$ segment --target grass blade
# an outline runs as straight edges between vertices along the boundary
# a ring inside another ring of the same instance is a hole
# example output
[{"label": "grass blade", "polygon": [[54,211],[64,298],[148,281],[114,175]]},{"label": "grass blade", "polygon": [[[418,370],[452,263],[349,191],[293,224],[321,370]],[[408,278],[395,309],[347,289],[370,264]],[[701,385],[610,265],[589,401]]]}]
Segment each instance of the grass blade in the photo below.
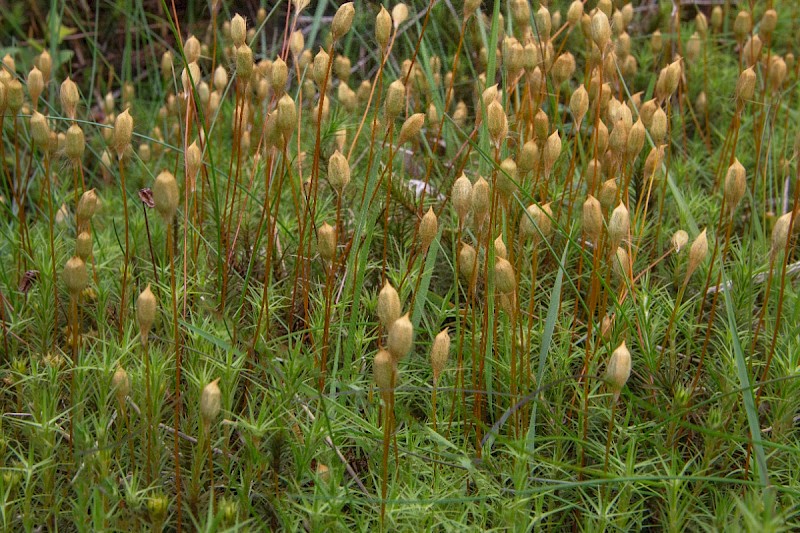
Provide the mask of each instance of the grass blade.
[{"label": "grass blade", "polygon": [[[723,294],[725,299],[729,331],[736,362],[737,372],[742,390],[743,401],[747,417],[751,440],[757,462],[760,481],[763,486],[769,485],[768,473],[765,454],[760,431],[758,416],[747,366],[739,338],[731,291],[725,290]],[[720,263],[720,268],[723,268],[723,281],[727,278],[724,272],[724,268]]]},{"label": "grass blade", "polygon": [[[569,248],[569,244],[567,244],[562,254],[560,265],[557,273],[551,293],[547,316],[544,328],[539,356],[539,362],[537,370],[536,383],[537,388],[541,384],[544,372],[547,355],[549,353],[552,341],[555,324],[558,317],[558,310],[560,306],[561,296],[561,290],[563,279],[563,267],[566,263],[567,253]],[[526,449],[532,456],[535,442],[535,424],[538,402],[534,402],[530,419],[528,432],[526,438]]]}]

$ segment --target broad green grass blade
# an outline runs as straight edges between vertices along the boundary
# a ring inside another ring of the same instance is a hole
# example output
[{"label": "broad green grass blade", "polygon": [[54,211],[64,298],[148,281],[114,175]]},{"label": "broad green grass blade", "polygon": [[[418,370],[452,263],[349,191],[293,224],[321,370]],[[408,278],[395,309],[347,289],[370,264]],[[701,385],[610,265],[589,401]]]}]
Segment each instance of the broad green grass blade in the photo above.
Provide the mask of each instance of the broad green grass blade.
[{"label": "broad green grass blade", "polygon": [[[561,257],[561,265],[558,270],[551,293],[547,316],[543,333],[536,379],[536,386],[540,387],[544,372],[547,355],[550,350],[556,321],[558,317],[558,310],[560,306],[563,277],[563,267],[566,263],[567,255],[569,248],[569,243],[567,243]],[[526,448],[529,454],[533,456],[535,440],[535,423],[538,403],[534,400],[530,419],[528,433],[526,437]]]},{"label": "broad green grass blade", "polygon": [[[764,449],[762,441],[758,417],[758,413],[753,395],[753,391],[748,372],[748,368],[739,338],[733,302],[730,294],[731,290],[722,291],[725,298],[729,332],[735,357],[737,372],[742,390],[742,395],[752,442],[758,468],[760,481],[763,486],[769,485],[768,473]],[[723,271],[723,287],[727,277]],[[724,266],[720,262],[720,269]]]},{"label": "broad green grass blade", "polygon": [[418,328],[426,304],[428,300],[427,296],[439,249],[439,240],[441,236],[442,228],[439,228],[439,232],[436,238],[432,241],[425,258],[424,266],[424,270],[421,275],[419,288],[415,297],[413,314],[412,315],[412,323],[415,329]]}]

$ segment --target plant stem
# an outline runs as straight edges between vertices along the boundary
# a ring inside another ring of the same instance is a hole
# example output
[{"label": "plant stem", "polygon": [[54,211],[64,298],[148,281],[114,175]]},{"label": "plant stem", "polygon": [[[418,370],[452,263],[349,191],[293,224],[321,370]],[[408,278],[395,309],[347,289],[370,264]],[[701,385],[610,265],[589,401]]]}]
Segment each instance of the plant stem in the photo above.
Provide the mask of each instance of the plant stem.
[{"label": "plant stem", "polygon": [[119,338],[122,339],[125,327],[126,299],[126,290],[128,274],[129,252],[129,224],[128,215],[127,192],[125,182],[125,173],[121,154],[118,158],[120,177],[120,185],[123,203],[124,229],[125,244],[124,253],[123,274],[122,278],[119,320],[119,324],[118,328]]},{"label": "plant stem", "polygon": [[182,527],[181,477],[180,462],[179,437],[181,406],[181,348],[178,321],[175,265],[174,260],[173,233],[168,225],[167,232],[167,245],[170,261],[172,313],[176,368],[174,398],[174,452],[176,496],[177,520],[177,531],[180,532]]},{"label": "plant stem", "polygon": [[143,343],[143,357],[145,365],[145,385],[146,397],[145,414],[147,430],[145,434],[146,452],[147,459],[146,478],[148,486],[152,483],[153,479],[152,441],[153,435],[153,427],[152,420],[153,416],[152,409],[151,383],[150,358],[148,343],[145,339]]},{"label": "plant stem", "polygon": [[210,479],[209,484],[211,496],[212,507],[216,505],[216,498],[214,488],[215,484],[214,479],[214,473],[213,452],[211,440],[211,427],[209,427],[206,432],[208,463],[209,475]]},{"label": "plant stem", "polygon": [[384,401],[383,413],[384,415],[383,426],[384,428],[382,454],[382,474],[381,497],[381,527],[383,528],[384,524],[386,504],[388,489],[388,463],[389,447],[392,433],[391,422],[392,418],[391,414],[391,410],[393,391],[381,395]]},{"label": "plant stem", "polygon": [[52,348],[55,352],[56,346],[56,341],[58,334],[58,312],[59,308],[58,285],[58,278],[54,240],[54,220],[53,199],[50,172],[51,158],[49,150],[45,150],[45,181],[47,185],[48,206],[49,216],[48,225],[50,252],[51,256],[53,292],[54,304],[53,312],[54,316],[54,327],[52,339]]}]

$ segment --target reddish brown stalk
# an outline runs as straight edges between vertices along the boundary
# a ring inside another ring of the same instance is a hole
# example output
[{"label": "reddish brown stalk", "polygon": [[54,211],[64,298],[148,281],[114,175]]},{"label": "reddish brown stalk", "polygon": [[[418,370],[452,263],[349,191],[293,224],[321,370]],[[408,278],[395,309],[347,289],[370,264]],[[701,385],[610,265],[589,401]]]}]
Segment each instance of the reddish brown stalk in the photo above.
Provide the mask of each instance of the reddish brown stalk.
[{"label": "reddish brown stalk", "polygon": [[[72,359],[72,365],[70,373],[70,401],[72,406],[75,406],[75,374],[78,363],[79,324],[78,315],[78,295],[70,295],[70,317],[71,325],[70,329],[71,337]],[[70,452],[70,461],[74,460],[75,454],[74,424],[75,410],[70,408],[70,428],[69,432]]]},{"label": "reddish brown stalk", "polygon": [[604,270],[605,274],[604,282],[599,287],[600,291],[600,303],[597,309],[597,321],[601,324],[606,315],[606,310],[608,307],[608,300],[613,289],[611,287],[611,278],[613,270],[613,265],[616,260],[616,250],[611,250],[609,246],[607,259]]},{"label": "reddish brown stalk", "polygon": [[[183,144],[184,164],[184,196],[183,255],[183,317],[185,320],[187,313],[188,283],[188,227],[190,222],[189,197],[191,192],[193,197],[194,189],[194,184],[190,184],[189,168],[186,162],[186,154],[188,149],[191,126],[191,118],[194,105],[194,86],[195,80],[192,80],[193,87],[186,96],[187,100],[187,110],[184,127],[184,140]],[[192,181],[196,180],[196,177],[191,177]]]},{"label": "reddish brown stalk", "polygon": [[573,149],[570,158],[566,182],[563,189],[562,196],[556,206],[556,213],[555,218],[559,220],[563,201],[565,196],[568,196],[567,209],[567,220],[571,220],[573,206],[575,202],[580,185],[580,178],[573,190],[572,186],[572,182],[574,175],[576,166],[576,162],[578,154],[578,147],[580,140],[580,127],[575,129],[575,135],[573,143]]},{"label": "reddish brown stalk", "polygon": [[83,189],[79,185],[78,167],[81,166],[82,169],[80,161],[72,161],[73,178],[74,202],[76,208],[80,200],[80,196],[83,192]]},{"label": "reddish brown stalk", "polygon": [[[246,205],[249,201],[249,198],[244,204],[239,207],[236,219],[237,221],[227,258],[228,264],[232,261],[235,248],[241,229],[242,222],[246,209]],[[252,193],[255,183],[256,172],[257,168],[254,166],[253,171],[250,175],[249,182],[247,188],[248,193]],[[252,195],[248,194],[248,198]],[[271,161],[271,155],[270,157],[270,163]]]},{"label": "reddish brown stalk", "polygon": [[311,201],[307,205],[310,209],[310,216],[313,221],[316,211],[317,196],[319,187],[319,164],[321,156],[321,132],[324,104],[327,88],[334,59],[334,42],[331,43],[327,52],[328,58],[327,66],[325,76],[321,85],[317,113],[317,119],[315,131],[315,142],[311,181]]},{"label": "reddish brown stalk", "polygon": [[[479,386],[478,382],[479,378],[477,367],[479,355],[476,348],[476,335],[478,320],[478,312],[475,300],[475,292],[472,293],[473,304],[470,308],[470,321],[472,328],[470,339],[471,371],[472,383],[471,393],[473,396],[473,414],[477,400],[477,390]],[[466,447],[469,433],[472,429],[472,426],[477,424],[477,420],[473,415],[473,418],[465,421],[464,426],[464,441]],[[473,280],[473,284],[477,287],[478,272],[477,255],[472,276]],[[466,418],[467,414],[466,403],[466,392],[465,390],[464,401],[464,417]]]},{"label": "reddish brown stalk", "polygon": [[[682,144],[684,152],[688,152],[687,143],[686,121],[685,118],[687,114],[684,109],[684,92],[685,88],[682,80],[678,85],[677,93],[678,104],[681,120],[681,134]],[[668,119],[668,133],[671,129],[671,121]],[[690,114],[694,116],[691,105],[689,105]],[[683,68],[683,71],[687,73],[687,79],[688,77],[688,69]],[[669,135],[668,139],[672,137]]]},{"label": "reddish brown stalk", "polygon": [[47,185],[48,209],[49,213],[48,230],[51,260],[53,284],[54,311],[54,327],[52,339],[52,348],[55,352],[56,342],[58,334],[58,312],[59,308],[58,285],[58,276],[54,240],[54,232],[53,230],[54,220],[53,197],[50,170],[51,166],[51,156],[49,150],[45,148],[45,181]]},{"label": "reddish brown stalk", "polygon": [[[378,98],[379,100],[382,87],[383,73],[385,64],[391,52],[396,35],[396,31],[392,36],[386,50],[382,55],[382,59],[378,67],[378,71],[376,75],[376,81],[372,85],[365,109],[347,154],[348,162],[352,156],[354,150],[369,112],[376,89],[378,92]],[[363,194],[362,199],[363,202]]]},{"label": "reddish brown stalk", "polygon": [[[523,322],[521,318],[522,312],[520,299],[515,295],[514,299],[513,314],[511,318],[512,344],[512,352],[511,354],[512,362],[516,362],[516,374],[512,373],[512,395],[510,405],[512,407],[517,404],[521,396],[522,383],[526,381],[523,373],[526,366],[526,361],[529,357],[530,352],[525,350],[525,339],[523,338],[524,328]],[[522,433],[524,422],[522,418],[522,411],[517,410],[514,416],[514,437],[519,438]]]},{"label": "reddish brown stalk", "polygon": [[152,483],[153,477],[153,467],[152,450],[153,430],[152,421],[153,417],[152,408],[151,385],[150,358],[149,350],[147,342],[143,342],[143,357],[145,365],[145,374],[144,378],[146,395],[145,399],[146,403],[145,408],[145,412],[147,431],[144,436],[146,445],[146,455],[147,459],[146,472],[146,479],[148,487]]},{"label": "reddish brown stalk", "polygon": [[[229,199],[231,195],[231,189],[234,189],[232,194],[235,199],[238,174],[233,177],[233,168],[234,160],[237,160],[237,170],[240,157],[241,135],[233,135],[233,142],[232,153],[236,153],[236,157],[231,157],[229,162],[228,177],[226,181],[226,189],[222,215],[220,220],[221,226],[219,230],[222,235],[222,249],[219,253],[226,259],[228,255],[225,251],[227,247],[228,235],[228,224],[226,223]],[[236,83],[234,111],[237,124],[236,130],[240,132],[243,124],[244,102],[239,80],[237,79]],[[220,295],[220,312],[224,314],[228,280],[228,265],[227,260],[222,262],[222,289]],[[233,205],[232,199],[230,209],[232,217]]]},{"label": "reddish brown stalk", "polygon": [[[527,347],[527,354],[533,353],[533,347],[532,342],[535,319],[535,291],[539,260],[539,256],[538,243],[534,243],[531,260],[531,288],[529,297],[528,312]],[[520,369],[522,380],[520,388],[522,392],[528,393],[531,389],[531,380],[530,357],[526,357],[522,362]],[[528,408],[522,410],[523,419]]]},{"label": "reddish brown stalk", "polygon": [[[3,338],[4,354],[3,359],[6,363],[10,355],[8,343],[8,330],[6,314],[5,310],[6,304],[6,300],[5,296],[1,290],[0,293],[0,325],[2,328],[3,334]],[[21,409],[18,408],[17,411],[21,413]]]},{"label": "reddish brown stalk", "polygon": [[128,274],[129,254],[130,245],[129,244],[129,226],[128,215],[127,192],[125,182],[125,178],[124,167],[121,154],[118,159],[120,176],[120,186],[123,200],[125,245],[124,254],[123,272],[121,290],[119,321],[119,336],[122,340],[125,324],[125,316],[127,307],[126,296],[126,290]]},{"label": "reddish brown stalk", "polygon": [[[590,282],[588,309],[588,314],[586,322],[587,327],[585,343],[585,348],[584,367],[581,373],[582,376],[588,376],[589,370],[594,354],[592,350],[593,346],[593,336],[594,316],[597,303],[599,284],[599,279],[597,273],[599,269],[599,257],[602,252],[603,244],[602,240],[597,245],[593,254],[593,261]],[[583,379],[583,427],[582,442],[586,442],[588,434],[588,414],[589,392],[589,379]],[[583,468],[586,464],[585,459],[585,450],[581,445],[580,456],[581,469],[579,472],[579,480],[583,479]]]},{"label": "reddish brown stalk", "polygon": [[608,464],[612,439],[613,431],[615,420],[616,408],[618,400],[618,392],[616,392],[612,400],[611,412],[608,427],[607,434],[607,438],[605,450],[604,466],[603,470],[606,474],[608,470]]},{"label": "reddish brown stalk", "polygon": [[[576,281],[576,299],[573,308],[573,314],[571,322],[572,326],[570,333],[571,341],[568,346],[568,359],[571,358],[576,331],[575,325],[579,323],[579,312],[581,308],[579,304],[582,284],[582,276],[584,261],[584,257],[586,253],[586,240],[582,237],[580,240],[581,248],[578,260],[577,274],[573,277]],[[588,351],[584,358],[583,368],[579,376],[579,384],[585,380],[585,372],[588,365]],[[573,408],[579,391],[575,390],[571,398],[570,403],[571,408]]]},{"label": "reddish brown stalk", "polygon": [[211,502],[212,508],[216,508],[216,495],[214,491],[215,482],[214,481],[214,472],[213,451],[211,439],[211,432],[212,428],[209,427],[206,435],[207,439],[207,454],[208,460],[209,480],[209,484],[211,495]]},{"label": "reddish brown stalk", "polygon": [[[389,224],[389,215],[391,208],[391,202],[393,182],[392,176],[393,172],[394,146],[390,141],[389,150],[389,155],[387,163],[387,178],[385,183],[386,189],[386,196],[384,208],[384,231],[382,253],[381,284],[386,280],[386,272],[388,264],[388,246]],[[393,123],[389,122],[388,137],[391,141],[393,137]]]},{"label": "reddish brown stalk", "polygon": [[723,165],[726,160],[726,156],[728,148],[733,136],[733,123],[737,124],[738,129],[738,117],[735,116],[731,125],[728,129],[720,151],[720,155],[714,174],[715,180],[711,190],[712,194],[716,194],[721,183],[722,171]]},{"label": "reddish brown stalk", "polygon": [[[487,293],[487,304],[483,309],[481,328],[482,333],[478,357],[478,371],[475,391],[475,402],[473,409],[476,429],[475,442],[476,456],[481,457],[482,450],[481,440],[482,442],[484,392],[486,387],[485,376],[485,363],[488,346],[486,333],[489,327],[489,310],[488,299],[495,297]],[[489,217],[484,228],[485,240],[484,244],[485,250],[484,273],[484,279],[489,280],[489,248],[492,244],[492,238],[497,213],[498,195],[496,188],[492,189],[492,199]],[[500,146],[496,148],[495,161],[499,154]],[[497,308],[495,305],[493,319],[496,318]]]},{"label": "reddish brown stalk", "polygon": [[[319,185],[319,162],[321,155],[321,135],[322,119],[327,87],[334,59],[333,52],[335,41],[330,44],[327,54],[329,58],[324,78],[320,88],[320,96],[317,111],[317,120],[315,128],[315,141],[310,190],[306,192],[306,200],[303,213],[300,239],[302,243],[306,232],[311,225],[311,231],[314,231],[316,211],[317,196]],[[310,291],[311,247],[312,243],[310,237],[305,241],[306,249],[299,247],[298,252],[301,274],[304,317],[304,323],[308,324],[310,320],[309,301]],[[293,305],[289,312],[294,312]],[[292,300],[296,299],[293,294]],[[296,287],[293,292],[296,292]]]},{"label": "reddish brown stalk", "polygon": [[[458,353],[459,365],[458,370],[460,383],[458,385],[456,390],[460,390],[462,394],[462,411],[466,416],[467,410],[466,389],[464,384],[463,359],[464,339],[468,316],[473,326],[477,321],[476,316],[475,301],[476,287],[478,276],[478,257],[476,253],[473,263],[472,273],[468,281],[467,296],[462,317],[459,340]],[[471,368],[473,381],[471,390],[474,392],[476,388],[475,380],[476,374],[475,339],[474,329],[470,336],[470,353],[472,363]],[[465,420],[463,425],[464,429],[464,442],[466,446],[471,422],[470,420]],[[454,392],[454,401],[451,409],[450,420],[448,424],[448,434],[455,414],[455,390]],[[464,229],[461,225],[459,229]]]},{"label": "reddish brown stalk", "polygon": [[[704,123],[701,127],[696,117],[694,118],[705,144],[707,151],[711,152],[712,147],[711,142],[711,133],[709,130],[709,118],[708,105],[706,105],[703,114]],[[702,46],[703,50],[703,62],[702,66],[703,72],[703,94],[708,95],[708,70],[707,47],[710,39],[704,38]]]},{"label": "reddish brown stalk", "polygon": [[[704,362],[710,339],[713,324],[715,317],[717,299],[722,290],[716,290],[712,298],[710,312],[706,327],[706,331],[702,347],[699,361],[690,390],[693,392],[697,386]],[[724,264],[729,246],[730,242],[730,235],[733,221],[729,220],[725,235],[724,243],[719,263]],[[709,270],[713,271],[714,258],[718,245],[715,244]],[[722,269],[720,268],[717,275],[716,281],[716,285],[719,286],[722,274]],[[698,323],[703,312],[702,306],[698,313]],[[704,293],[703,301],[706,299]]]},{"label": "reddish brown stalk", "polygon": [[620,190],[619,189],[614,203],[619,203],[621,197],[623,202],[627,205],[629,205],[630,199],[629,190],[630,186],[630,182],[633,176],[636,157],[635,155],[628,164],[623,166],[623,184]]},{"label": "reddish brown stalk", "polygon": [[[5,142],[0,142],[0,173],[1,171],[5,182],[5,194],[10,197],[14,198],[16,200],[14,184],[13,183],[13,179],[6,167],[5,146]],[[4,131],[5,114],[0,113],[0,132]]]},{"label": "reddish brown stalk", "polygon": [[[761,376],[761,383],[766,382],[773,357],[780,328],[780,323],[783,310],[783,303],[786,284],[787,264],[791,251],[790,243],[796,221],[798,202],[800,199],[800,190],[795,188],[792,214],[790,217],[789,227],[784,245],[784,256],[781,265],[781,271],[780,290],[777,304],[776,315],[776,320],[771,342],[764,369]],[[770,261],[769,278],[767,282],[767,287],[761,314],[758,325],[761,324],[764,312],[769,303],[768,295],[771,283],[774,261],[774,254],[770,253]],[[763,391],[763,387],[759,387],[755,402],[757,407]],[[757,339],[758,331],[757,325],[756,333],[753,342],[753,348],[750,353],[756,353],[753,351]]]},{"label": "reddish brown stalk", "polygon": [[[329,343],[332,299],[336,272],[337,258],[336,250],[331,262],[327,269],[326,278],[325,311],[323,333],[322,354],[320,368],[319,391],[322,393],[327,372],[327,360],[330,347]],[[342,192],[340,191],[337,196],[335,236],[337,246],[334,250],[338,249],[339,237],[341,230],[341,220]]]},{"label": "reddish brown stalk", "polygon": [[[463,363],[465,332],[468,310],[470,306],[472,288],[470,283],[467,289],[468,294],[464,304],[463,312],[459,313],[461,314],[458,330],[457,349],[457,361],[455,385],[453,389],[452,399],[447,431],[448,437],[454,417],[457,396],[460,389],[462,392],[462,403],[465,407]],[[454,281],[456,285],[456,292],[458,292],[458,277],[460,274],[460,254],[457,248],[460,244],[463,231],[463,222],[459,220],[454,249],[454,260],[455,264]]]},{"label": "reddish brown stalk", "polygon": [[[685,276],[683,281],[678,291],[663,339],[661,345],[662,348],[656,363],[656,369],[660,368],[665,353],[669,351],[671,352],[675,341],[671,337],[672,328],[675,323],[675,319],[677,315],[677,311],[680,307],[686,289],[688,285],[689,277]],[[674,367],[674,358],[671,357],[671,361]]]},{"label": "reddish brown stalk", "polygon": [[[714,268],[710,268],[707,274],[705,284],[703,288],[701,301],[698,313],[697,322],[701,320],[706,298],[709,293],[709,289]],[[723,197],[718,225],[718,233],[721,229],[725,212],[725,201],[723,194]],[[710,264],[713,265],[715,263],[716,255],[718,251],[718,246],[716,243],[712,250]],[[712,305],[712,317],[713,315],[713,308],[716,302],[716,296],[720,291],[716,291]],[[721,273],[717,277],[715,284],[719,285]],[[729,221],[728,230],[728,234],[729,234],[732,221]],[[728,239],[726,235],[726,246]],[[731,163],[733,159],[733,155],[732,153]]]},{"label": "reddish brown stalk", "polygon": [[[454,55],[453,64],[451,70],[453,74],[447,88],[443,110],[436,133],[435,140],[433,146],[435,147],[439,145],[444,127],[445,117],[451,101],[456,74],[460,55],[463,44],[467,21],[467,18],[462,22],[459,37],[459,41]],[[419,202],[419,212],[423,209],[425,196],[429,186],[433,163],[435,158],[431,157],[428,160],[424,181],[425,185],[422,190]],[[416,233],[414,239],[416,242]]]},{"label": "reddish brown stalk", "polygon": [[[667,130],[666,145],[664,148],[664,156],[665,174],[662,180],[657,209],[658,215],[658,219],[656,223],[656,229],[653,242],[659,242],[660,233],[662,225],[662,219],[664,211],[663,207],[671,168],[671,160],[672,152],[671,148],[672,130],[672,107],[671,100],[667,100],[667,107],[666,114],[668,118],[667,123]],[[641,218],[639,245],[644,235],[644,230],[646,223],[650,199],[650,193],[648,190],[648,195],[645,202],[645,206]],[[654,175],[659,171],[654,168]],[[636,249],[642,249],[638,245]]]},{"label": "reddish brown stalk", "polygon": [[[793,226],[795,222],[795,213],[797,212],[798,196],[798,191],[796,188],[792,214],[790,218],[789,230],[787,232],[787,240],[785,244],[785,251],[782,263],[779,299],[777,305],[775,326],[767,357],[766,363],[759,382],[754,385],[758,388],[755,400],[756,409],[758,408],[763,391],[765,387],[774,354],[775,349],[780,328],[780,323],[782,316],[784,292],[785,288],[785,278],[787,271],[787,262],[790,255],[789,243],[793,232]],[[774,256],[771,252],[770,257],[769,273],[764,301],[752,345],[755,346],[764,311],[768,305],[768,296],[773,274]],[[745,461],[745,480],[749,470],[750,458],[752,450],[752,443],[748,442],[747,451]]]},{"label": "reddish brown stalk", "polygon": [[[491,349],[493,354],[497,354],[501,353],[499,348],[498,339],[499,316],[500,310],[496,304],[494,308],[494,312],[492,318],[492,347]],[[494,417],[496,416],[497,405],[495,402],[495,413],[489,414],[487,407],[487,415]],[[513,294],[514,298],[517,295]],[[486,384],[484,380],[484,387]]]},{"label": "reddish brown stalk", "polygon": [[[230,236],[234,218],[234,212],[238,204],[237,223],[241,220],[244,208],[241,199],[244,194],[244,188],[240,182],[241,174],[243,166],[242,155],[242,144],[240,139],[236,148],[236,167],[233,179],[233,184],[230,207],[228,211],[228,219],[226,226],[225,235]],[[226,271],[230,271],[229,267],[235,251],[235,247],[238,236],[238,224],[227,250],[225,259]],[[244,102],[239,117],[239,133],[244,127]],[[255,176],[251,175],[250,184],[248,188],[252,187]],[[237,328],[235,322],[233,330],[235,339]]]},{"label": "reddish brown stalk", "polygon": [[170,271],[172,311],[176,371],[175,376],[174,405],[174,443],[173,457],[175,468],[176,506],[177,520],[177,530],[180,531],[182,526],[182,497],[179,440],[181,405],[181,345],[179,332],[176,287],[176,279],[174,259],[175,253],[173,243],[173,233],[168,226],[166,243],[170,260]]},{"label": "reddish brown stalk", "polygon": [[211,22],[212,45],[211,56],[211,68],[210,73],[214,74],[216,67],[217,45],[217,18],[219,7],[222,4],[212,2],[212,7],[211,12],[212,17]]},{"label": "reddish brown stalk", "polygon": [[[25,210],[26,199],[25,194],[27,179],[22,176],[20,166],[19,141],[19,130],[17,112],[13,116],[15,167],[15,171],[14,175],[17,178],[19,190],[14,190],[14,194],[18,209],[19,232],[20,238],[20,247],[18,250],[18,269],[21,277],[27,269],[25,257],[30,256],[30,246],[26,245],[27,225]],[[28,172],[24,175],[27,176]]]},{"label": "reddish brown stalk", "polygon": [[380,395],[384,398],[384,416],[383,423],[384,429],[383,436],[382,459],[381,502],[381,527],[383,527],[387,500],[388,488],[388,464],[389,448],[392,431],[392,418],[391,407],[393,403],[392,397],[394,393],[393,389],[390,393]]},{"label": "reddish brown stalk", "polygon": [[[265,195],[264,205],[262,208],[262,215],[257,234],[260,234],[261,228],[266,218],[267,226],[267,240],[262,298],[258,313],[255,331],[251,348],[251,357],[259,336],[263,314],[267,314],[266,320],[267,326],[266,332],[268,335],[269,329],[269,309],[268,302],[269,288],[271,277],[271,265],[277,221],[277,215],[273,214],[269,198],[270,187],[268,185]],[[288,173],[291,182],[291,173],[290,166],[288,162],[288,152],[285,144],[283,152],[282,171],[279,172],[278,182],[275,188],[275,212],[276,214],[280,205],[281,189],[282,191],[284,171]]]}]

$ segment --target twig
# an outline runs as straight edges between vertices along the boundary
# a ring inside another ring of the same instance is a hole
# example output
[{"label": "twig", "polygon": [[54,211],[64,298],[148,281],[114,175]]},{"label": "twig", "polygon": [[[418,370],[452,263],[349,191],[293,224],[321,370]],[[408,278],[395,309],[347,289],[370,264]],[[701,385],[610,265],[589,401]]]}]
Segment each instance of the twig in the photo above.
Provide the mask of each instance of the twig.
[{"label": "twig", "polygon": [[[730,290],[733,286],[733,280],[728,280],[723,283],[708,288],[705,294],[713,294],[717,292],[723,292],[726,290]],[[792,275],[797,274],[800,270],[800,260],[787,266],[786,275]],[[765,282],[768,276],[766,272],[762,272],[753,276],[751,279],[752,283],[756,284],[760,284]]]},{"label": "twig", "polygon": [[[177,431],[177,435],[181,438],[196,445],[198,443],[198,439],[180,431]],[[229,459],[234,459],[234,455],[219,448],[212,448],[213,452],[218,455],[223,455]],[[158,427],[166,431],[171,434],[176,434],[176,429],[163,423],[159,423]],[[128,402],[134,411],[136,411],[137,415],[141,415],[141,411],[138,405],[129,397]]]},{"label": "twig", "polygon": [[[357,474],[340,451],[333,442],[330,436],[326,435],[324,440],[329,447],[333,450],[344,465],[347,472],[351,477],[359,488],[364,494],[370,494],[369,492],[363,484]],[[306,404],[302,402],[299,402],[301,406],[306,413],[311,418],[312,422],[316,420],[316,418]]]}]

